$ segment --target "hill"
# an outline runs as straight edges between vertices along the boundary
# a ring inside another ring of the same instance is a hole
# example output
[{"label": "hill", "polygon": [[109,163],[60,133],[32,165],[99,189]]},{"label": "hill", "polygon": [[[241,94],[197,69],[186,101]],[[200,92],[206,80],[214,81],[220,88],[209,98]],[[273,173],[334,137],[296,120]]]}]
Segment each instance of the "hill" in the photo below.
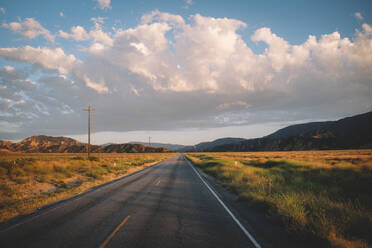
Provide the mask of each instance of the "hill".
[{"label": "hill", "polygon": [[296,150],[349,149],[372,148],[372,112],[367,113],[341,119],[336,121],[316,122],[294,125],[283,128],[263,138],[251,139],[233,143],[220,145],[213,147],[210,151],[220,152],[225,151],[265,151]]},{"label": "hill", "polygon": [[191,152],[195,151],[200,152],[204,152],[213,151],[215,147],[232,144],[235,143],[243,141],[247,139],[239,138],[223,138],[208,142],[203,142],[198,144],[194,146],[186,146],[178,150],[180,152]]},{"label": "hill", "polygon": [[169,152],[171,151],[166,148],[162,147],[151,147],[140,144],[133,144],[127,143],[129,144],[113,144],[105,146],[104,147],[100,146],[100,149],[95,152],[112,153],[150,153]]},{"label": "hill", "polygon": [[[33,136],[25,139],[19,142],[15,143],[8,141],[0,141],[0,149],[4,152],[8,151],[11,152],[38,153],[85,153],[87,144],[78,141],[71,138],[63,137],[56,137],[40,135],[41,136]],[[160,148],[148,147],[143,145],[137,144],[112,144],[104,146],[91,145],[91,151],[94,153],[135,153],[150,152],[148,153],[157,152],[169,152],[169,150],[165,148]]]},{"label": "hill", "polygon": [[[150,147],[159,148],[166,148],[172,151],[177,151],[185,147],[184,145],[175,144],[161,143],[151,143]],[[140,142],[132,141],[127,143],[131,144],[135,144],[148,145],[148,143],[144,142]]]}]

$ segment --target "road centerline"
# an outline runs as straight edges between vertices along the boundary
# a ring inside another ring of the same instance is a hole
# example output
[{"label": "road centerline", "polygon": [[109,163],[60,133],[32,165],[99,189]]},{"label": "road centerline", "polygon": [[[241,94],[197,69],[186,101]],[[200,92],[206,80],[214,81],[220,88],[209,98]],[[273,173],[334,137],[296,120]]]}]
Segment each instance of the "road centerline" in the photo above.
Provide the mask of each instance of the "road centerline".
[{"label": "road centerline", "polygon": [[106,239],[99,247],[100,248],[104,248],[112,239],[115,235],[120,229],[129,219],[131,216],[129,215],[124,218],[124,219],[115,229]]}]

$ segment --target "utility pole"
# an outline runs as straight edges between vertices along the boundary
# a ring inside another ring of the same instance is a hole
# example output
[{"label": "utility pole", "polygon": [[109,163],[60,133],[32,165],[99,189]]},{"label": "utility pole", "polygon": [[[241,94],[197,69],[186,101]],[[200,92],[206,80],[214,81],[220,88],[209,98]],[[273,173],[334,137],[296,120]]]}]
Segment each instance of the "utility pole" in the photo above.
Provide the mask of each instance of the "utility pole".
[{"label": "utility pole", "polygon": [[87,111],[88,113],[88,144],[87,148],[88,158],[90,155],[90,128],[91,124],[90,126],[91,118],[91,112],[95,110],[95,109],[90,107],[90,104],[87,109],[83,109],[83,111]]},{"label": "utility pole", "polygon": [[151,146],[151,137],[149,135],[149,146]]}]

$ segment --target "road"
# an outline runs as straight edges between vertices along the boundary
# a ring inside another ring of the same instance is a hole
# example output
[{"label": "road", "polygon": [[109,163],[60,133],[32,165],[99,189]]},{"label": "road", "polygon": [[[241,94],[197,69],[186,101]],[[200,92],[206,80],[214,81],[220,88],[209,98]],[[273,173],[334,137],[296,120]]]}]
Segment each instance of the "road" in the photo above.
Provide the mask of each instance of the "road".
[{"label": "road", "polygon": [[234,218],[215,196],[205,184],[202,179],[181,154],[140,172],[91,191],[83,195],[42,210],[4,228],[0,229],[0,247],[101,247],[173,247],[204,247],[257,247],[247,235],[239,224],[239,220]]}]

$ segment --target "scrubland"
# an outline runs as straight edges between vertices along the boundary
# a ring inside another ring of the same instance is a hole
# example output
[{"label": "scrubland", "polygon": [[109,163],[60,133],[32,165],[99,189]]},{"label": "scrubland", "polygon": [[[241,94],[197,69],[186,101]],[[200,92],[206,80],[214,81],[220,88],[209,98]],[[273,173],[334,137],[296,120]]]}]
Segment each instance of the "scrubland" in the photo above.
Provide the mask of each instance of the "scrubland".
[{"label": "scrubland", "polygon": [[221,184],[238,195],[239,200],[246,201],[250,206],[264,210],[274,220],[279,221],[285,225],[288,232],[303,240],[323,240],[332,247],[371,247],[372,243],[372,150],[339,150],[335,151],[309,151],[275,152],[218,153],[187,153],[188,158],[205,172],[214,177]]},{"label": "scrubland", "polygon": [[175,155],[171,153],[143,153],[139,154],[94,154],[88,158],[87,155],[81,154],[0,154],[0,222],[15,216],[28,213],[44,205],[70,197],[84,192],[88,189],[92,187],[123,176],[151,165],[155,163]]}]

